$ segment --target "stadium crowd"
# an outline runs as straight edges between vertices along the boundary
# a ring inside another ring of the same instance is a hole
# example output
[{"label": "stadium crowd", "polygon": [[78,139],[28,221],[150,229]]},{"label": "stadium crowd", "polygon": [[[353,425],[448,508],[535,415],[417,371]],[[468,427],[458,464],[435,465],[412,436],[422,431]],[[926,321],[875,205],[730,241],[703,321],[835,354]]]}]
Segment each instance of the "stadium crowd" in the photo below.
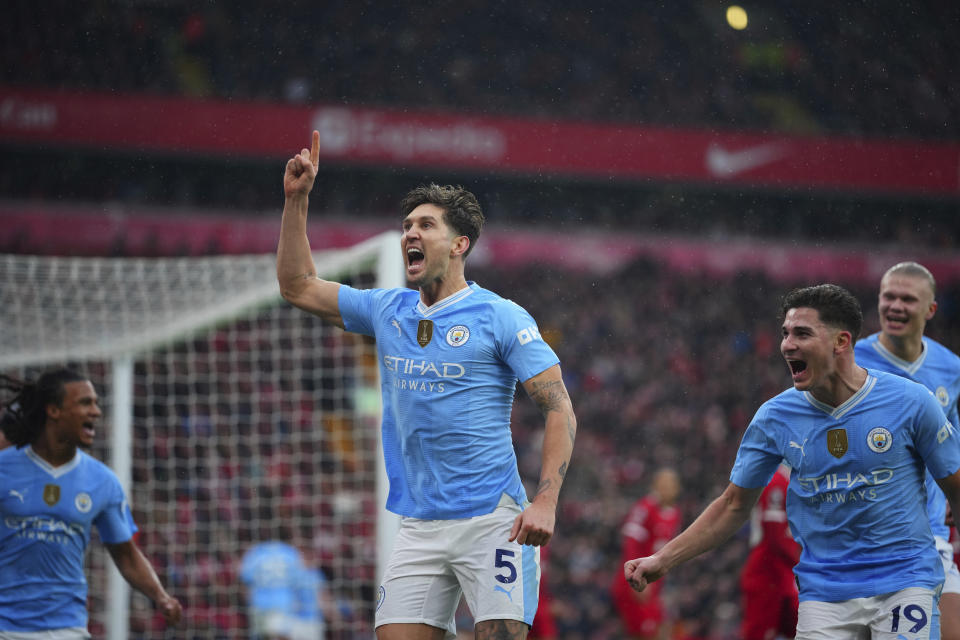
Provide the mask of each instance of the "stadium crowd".
[{"label": "stadium crowd", "polygon": [[655,5],[615,2],[589,5],[533,0],[521,4],[472,0],[425,5],[375,3],[257,3],[109,2],[72,3],[62,0],[44,3],[16,2],[6,7],[0,32],[4,59],[0,84],[288,102],[333,102],[608,121],[786,131],[947,138],[960,137],[960,96],[950,66],[960,55],[954,32],[959,9],[951,2],[809,3],[799,6],[748,7],[751,21],[745,31],[733,31],[724,22],[725,5],[686,0]]},{"label": "stadium crowd", "polygon": [[[5,64],[0,69],[0,85],[252,101],[343,104],[409,109],[446,109],[467,113],[732,130],[955,141],[960,135],[960,93],[950,63],[960,56],[951,31],[960,11],[954,3],[806,3],[801,7],[749,7],[751,24],[741,33],[726,26],[720,5],[687,0],[650,7],[620,2],[589,6],[540,0],[519,4],[470,1],[427,6],[372,3],[255,3],[108,2],[72,3],[59,0],[49,3],[16,2],[7,7],[0,28]],[[393,216],[396,195],[425,179],[472,186],[493,221],[575,226],[585,221],[610,227],[697,234],[787,237],[820,242],[835,239],[953,248],[960,237],[956,203],[948,199],[905,197],[865,198],[859,194],[753,191],[539,176],[467,175],[440,168],[426,173],[399,167],[342,167],[322,166],[313,206],[332,213]],[[192,207],[260,217],[277,205],[276,159],[143,156],[106,149],[75,149],[67,145],[56,148],[9,147],[0,158],[0,196],[15,201],[111,203],[119,211],[147,207]]]}]

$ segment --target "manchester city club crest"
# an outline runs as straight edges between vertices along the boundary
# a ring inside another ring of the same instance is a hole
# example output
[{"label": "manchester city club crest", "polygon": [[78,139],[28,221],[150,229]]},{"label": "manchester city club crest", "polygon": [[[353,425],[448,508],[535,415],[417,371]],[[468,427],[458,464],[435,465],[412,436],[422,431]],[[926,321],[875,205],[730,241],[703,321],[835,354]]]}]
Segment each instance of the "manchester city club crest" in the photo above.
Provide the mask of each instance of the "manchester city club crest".
[{"label": "manchester city club crest", "polygon": [[830,454],[837,458],[841,458],[847,451],[848,447],[847,431],[841,427],[837,429],[832,429],[827,432],[827,447]]},{"label": "manchester city club crest", "polygon": [[423,319],[419,321],[417,335],[417,342],[422,347],[426,347],[430,342],[432,338],[434,324],[432,320]]},{"label": "manchester city club crest", "polygon": [[92,507],[92,500],[89,494],[85,492],[80,492],[75,496],[75,500],[74,502],[76,509],[82,513],[88,513]]},{"label": "manchester city club crest", "polygon": [[470,336],[470,331],[465,325],[458,325],[451,328],[446,335],[446,340],[449,345],[456,347],[461,346],[467,342]]},{"label": "manchester city club crest", "polygon": [[936,390],[934,394],[941,406],[946,407],[950,404],[950,397],[948,392],[945,387],[939,386]]},{"label": "manchester city club crest", "polygon": [[883,453],[891,448],[892,440],[892,433],[883,427],[878,427],[871,430],[867,436],[867,444],[870,449],[876,453]]}]

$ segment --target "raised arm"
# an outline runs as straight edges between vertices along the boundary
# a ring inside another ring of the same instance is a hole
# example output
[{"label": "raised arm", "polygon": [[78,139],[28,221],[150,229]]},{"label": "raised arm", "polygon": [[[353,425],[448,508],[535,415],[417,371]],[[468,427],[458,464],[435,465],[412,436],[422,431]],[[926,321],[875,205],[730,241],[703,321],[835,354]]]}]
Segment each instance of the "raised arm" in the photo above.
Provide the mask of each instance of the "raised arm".
[{"label": "raised arm", "polygon": [[723,493],[708,506],[689,527],[651,556],[629,560],[624,565],[624,573],[627,580],[634,589],[641,591],[649,584],[661,578],[674,567],[723,543],[747,521],[751,510],[761,495],[763,488],[747,489],[730,483]]},{"label": "raised arm", "polygon": [[118,569],[126,581],[153,601],[157,608],[162,614],[168,626],[173,626],[179,623],[182,615],[182,607],[178,600],[167,593],[160,582],[150,563],[132,540],[122,543],[105,545]]},{"label": "raised arm", "polygon": [[528,394],[537,404],[545,420],[540,481],[531,505],[515,520],[509,539],[524,544],[538,546],[547,544],[553,535],[559,492],[571,459],[577,425],[571,402],[563,381],[559,364],[555,365],[524,382],[523,386]]},{"label": "raised arm", "polygon": [[277,277],[282,297],[294,305],[342,328],[343,322],[339,312],[338,299],[339,283],[318,279],[307,236],[307,219],[309,196],[317,173],[319,161],[319,131],[313,131],[311,149],[304,149],[287,162],[283,181],[285,198],[277,256]]}]

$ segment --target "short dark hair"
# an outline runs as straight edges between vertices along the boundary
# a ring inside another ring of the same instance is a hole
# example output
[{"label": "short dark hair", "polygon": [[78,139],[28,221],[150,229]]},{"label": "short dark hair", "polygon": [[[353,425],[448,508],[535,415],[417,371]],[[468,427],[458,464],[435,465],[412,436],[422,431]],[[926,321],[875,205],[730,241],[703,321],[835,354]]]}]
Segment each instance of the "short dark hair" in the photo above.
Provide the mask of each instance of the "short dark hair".
[{"label": "short dark hair", "polygon": [[464,258],[471,252],[478,239],[485,219],[478,201],[475,195],[461,186],[446,185],[442,186],[433,183],[416,187],[408,192],[401,202],[401,217],[405,218],[417,207],[423,204],[432,204],[442,209],[444,222],[459,235],[466,236],[469,241],[469,246],[464,254]]},{"label": "short dark hair", "polygon": [[4,375],[0,376],[0,389],[13,392],[15,395],[12,400],[4,403],[0,424],[6,438],[19,448],[32,443],[41,433],[46,421],[46,407],[51,404],[60,406],[64,397],[64,385],[71,382],[85,382],[89,378],[71,369],[61,368],[44,372],[35,382],[23,381]]},{"label": "short dark hair", "polygon": [[856,297],[842,287],[832,284],[821,284],[814,286],[794,289],[784,297],[781,308],[781,318],[785,318],[789,310],[796,308],[811,308],[817,311],[822,322],[832,327],[850,332],[854,345],[862,329],[863,318],[860,304]]}]

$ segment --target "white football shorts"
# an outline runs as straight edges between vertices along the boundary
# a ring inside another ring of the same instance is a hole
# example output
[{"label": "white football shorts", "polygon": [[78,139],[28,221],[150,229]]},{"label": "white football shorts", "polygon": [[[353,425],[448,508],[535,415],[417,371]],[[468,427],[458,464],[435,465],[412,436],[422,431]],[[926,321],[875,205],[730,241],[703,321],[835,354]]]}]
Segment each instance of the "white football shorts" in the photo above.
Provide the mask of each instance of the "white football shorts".
[{"label": "white football shorts", "polygon": [[866,598],[859,598],[838,602],[803,601],[799,604],[796,640],[900,640],[905,638],[911,640],[931,640],[940,638],[938,606],[939,590],[912,587],[899,591]]},{"label": "white football shorts", "polygon": [[429,520],[402,518],[389,562],[379,589],[375,620],[375,627],[393,623],[421,623],[445,629],[448,640],[456,637],[455,615],[462,593],[476,622],[499,619],[516,620],[531,624],[537,608],[540,573],[540,548],[507,541],[514,521],[522,508],[505,495],[493,513],[471,518],[448,520]]},{"label": "white football shorts", "polygon": [[954,551],[950,542],[942,538],[935,536],[936,546],[944,568],[945,580],[942,592],[960,594],[960,572],[954,560]]}]

